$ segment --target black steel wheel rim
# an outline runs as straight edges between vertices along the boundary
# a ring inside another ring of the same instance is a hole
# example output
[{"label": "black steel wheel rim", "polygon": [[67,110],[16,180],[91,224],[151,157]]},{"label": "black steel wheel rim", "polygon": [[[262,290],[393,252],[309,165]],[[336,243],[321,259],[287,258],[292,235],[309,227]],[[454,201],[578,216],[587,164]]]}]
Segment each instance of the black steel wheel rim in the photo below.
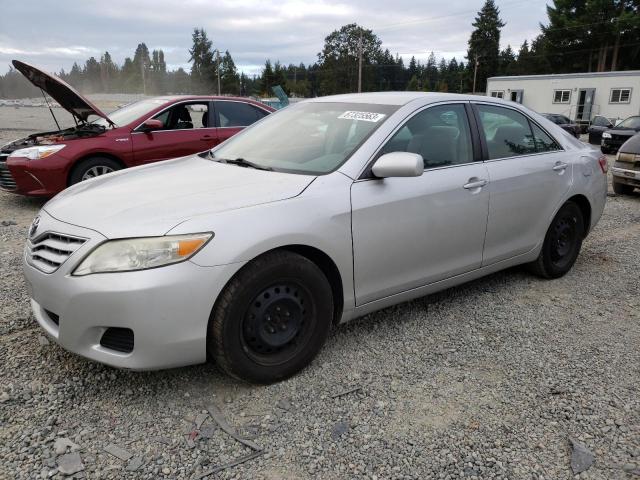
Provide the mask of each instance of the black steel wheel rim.
[{"label": "black steel wheel rim", "polygon": [[553,263],[559,266],[571,259],[576,243],[578,233],[577,228],[577,221],[573,216],[565,215],[556,220],[551,233],[550,244],[550,256]]},{"label": "black steel wheel rim", "polygon": [[243,320],[241,335],[243,347],[246,353],[252,360],[261,365],[271,366],[283,363],[295,357],[303,349],[312,333],[315,322],[315,308],[310,294],[306,288],[294,281],[283,281],[265,288],[254,297],[248,307]]}]

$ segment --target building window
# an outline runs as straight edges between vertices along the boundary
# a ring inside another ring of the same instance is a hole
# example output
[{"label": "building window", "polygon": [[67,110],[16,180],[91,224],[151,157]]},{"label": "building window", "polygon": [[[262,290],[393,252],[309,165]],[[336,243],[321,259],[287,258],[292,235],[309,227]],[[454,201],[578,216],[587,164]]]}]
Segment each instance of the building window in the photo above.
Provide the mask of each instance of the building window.
[{"label": "building window", "polygon": [[504,91],[491,91],[490,94],[491,97],[503,99],[504,97]]},{"label": "building window", "polygon": [[571,94],[571,90],[554,90],[554,96],[553,103],[570,103]]},{"label": "building window", "polygon": [[611,89],[610,98],[610,103],[630,103],[631,89],[629,88],[618,88],[616,89]]}]

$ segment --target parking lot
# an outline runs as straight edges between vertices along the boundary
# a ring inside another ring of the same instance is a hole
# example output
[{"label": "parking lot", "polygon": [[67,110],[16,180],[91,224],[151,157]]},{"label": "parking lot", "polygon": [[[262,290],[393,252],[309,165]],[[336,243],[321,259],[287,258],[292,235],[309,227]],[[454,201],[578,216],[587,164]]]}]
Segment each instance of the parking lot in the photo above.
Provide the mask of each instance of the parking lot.
[{"label": "parking lot", "polygon": [[[596,463],[578,478],[610,480],[640,477],[640,196],[610,196],[601,221],[585,242],[574,269],[560,280],[542,281],[519,267],[430,296],[386,309],[334,329],[325,348],[311,366],[292,379],[270,386],[251,386],[225,377],[211,364],[157,372],[135,372],[112,369],[71,355],[44,337],[32,316],[21,272],[21,254],[28,226],[44,201],[0,193],[0,478],[63,478],[59,459],[73,452],[83,469],[67,478],[196,478],[213,471],[208,478],[279,479],[393,478],[402,479],[571,479],[571,438],[590,448]],[[31,124],[46,121],[47,111],[3,108],[0,112],[0,143],[23,135]],[[228,433],[234,429],[260,449],[258,454]],[[218,411],[230,426],[222,429]]]}]

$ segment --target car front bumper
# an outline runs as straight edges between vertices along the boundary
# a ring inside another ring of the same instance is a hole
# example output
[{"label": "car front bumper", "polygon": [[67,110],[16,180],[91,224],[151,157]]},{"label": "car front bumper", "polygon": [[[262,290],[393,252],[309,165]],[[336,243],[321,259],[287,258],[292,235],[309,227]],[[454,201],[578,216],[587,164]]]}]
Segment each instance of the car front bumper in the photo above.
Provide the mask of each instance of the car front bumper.
[{"label": "car front bumper", "polygon": [[607,138],[601,137],[601,147],[607,150],[616,152],[620,148],[622,144],[626,142],[630,137],[625,137],[624,139],[612,138]]},{"label": "car front bumper", "polygon": [[[140,370],[168,368],[206,362],[206,340],[208,320],[215,300],[224,286],[241,265],[235,264],[213,267],[202,267],[188,261],[164,267],[132,272],[94,274],[76,277],[70,273],[89,251],[106,239],[93,231],[59,222],[42,211],[39,232],[54,231],[89,239],[86,243],[75,252],[54,273],[45,273],[29,262],[29,253],[25,250],[24,271],[30,293],[32,310],[37,321],[50,337],[64,348],[83,357],[116,367]],[[109,328],[131,329],[133,333],[133,348],[129,353],[102,346],[101,339]]]},{"label": "car front bumper", "polygon": [[25,158],[17,157],[7,158],[5,162],[0,163],[0,186],[3,190],[22,195],[44,197],[52,197],[67,187],[68,166],[70,161],[58,155],[39,160],[29,160]]}]

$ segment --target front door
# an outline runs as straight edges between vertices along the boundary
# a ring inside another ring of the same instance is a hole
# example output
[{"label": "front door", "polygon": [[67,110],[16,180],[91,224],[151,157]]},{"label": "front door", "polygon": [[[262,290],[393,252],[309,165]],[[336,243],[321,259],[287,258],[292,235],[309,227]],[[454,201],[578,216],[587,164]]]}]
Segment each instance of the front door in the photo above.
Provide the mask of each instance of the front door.
[{"label": "front door", "polygon": [[523,90],[512,90],[511,93],[511,101],[522,104],[523,100]]},{"label": "front door", "polygon": [[489,265],[528,252],[544,239],[550,220],[570,187],[572,175],[570,153],[563,151],[553,139],[535,123],[513,108],[478,103],[476,111],[483,141],[490,184],[488,190],[490,198],[483,265]]},{"label": "front door", "polygon": [[149,132],[135,131],[131,134],[133,146],[135,164],[143,164],[198,153],[211,148],[218,143],[217,131],[211,118],[210,101],[193,101],[191,102],[183,102],[172,106],[155,115],[153,118],[162,121],[164,128]]},{"label": "front door", "polygon": [[588,123],[591,119],[592,112],[593,106],[593,102],[595,94],[595,88],[579,89],[578,98],[577,111],[576,120],[581,123]]},{"label": "front door", "polygon": [[368,178],[355,182],[351,188],[354,267],[356,304],[360,305],[479,268],[481,264],[489,200],[487,189],[487,171],[484,164],[475,160],[468,117],[463,103],[428,107],[408,120],[383,147],[380,154],[402,151],[422,154],[426,169],[421,177],[376,179]]}]

